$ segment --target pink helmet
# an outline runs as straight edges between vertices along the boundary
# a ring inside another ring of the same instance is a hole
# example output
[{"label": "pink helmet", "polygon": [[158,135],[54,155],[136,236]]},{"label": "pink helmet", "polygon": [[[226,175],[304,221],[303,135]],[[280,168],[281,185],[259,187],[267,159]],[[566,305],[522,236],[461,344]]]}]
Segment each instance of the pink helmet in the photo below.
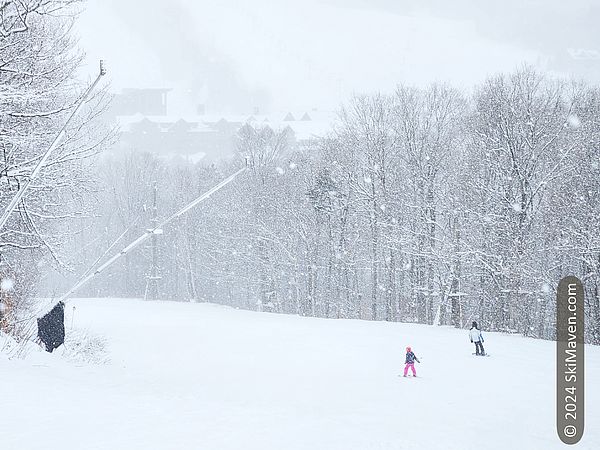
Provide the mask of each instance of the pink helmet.
[{"label": "pink helmet", "polygon": [[406,349],[407,352],[411,352],[411,348],[409,345]]}]

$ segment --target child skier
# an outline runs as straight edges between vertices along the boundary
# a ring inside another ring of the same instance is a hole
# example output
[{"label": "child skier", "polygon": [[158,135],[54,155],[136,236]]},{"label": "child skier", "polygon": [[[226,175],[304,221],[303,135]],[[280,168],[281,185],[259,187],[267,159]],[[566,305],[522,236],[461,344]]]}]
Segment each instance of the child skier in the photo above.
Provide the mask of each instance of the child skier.
[{"label": "child skier", "polygon": [[411,368],[413,375],[413,377],[417,377],[416,372],[414,365],[414,361],[420,362],[416,356],[412,351],[411,347],[407,347],[406,350],[406,357],[405,362],[404,377],[407,377],[407,375],[409,367]]},{"label": "child skier", "polygon": [[483,346],[484,340],[481,331],[478,327],[477,322],[473,321],[472,326],[469,332],[469,336],[472,343],[474,343],[476,348],[476,355],[485,356],[485,352]]}]

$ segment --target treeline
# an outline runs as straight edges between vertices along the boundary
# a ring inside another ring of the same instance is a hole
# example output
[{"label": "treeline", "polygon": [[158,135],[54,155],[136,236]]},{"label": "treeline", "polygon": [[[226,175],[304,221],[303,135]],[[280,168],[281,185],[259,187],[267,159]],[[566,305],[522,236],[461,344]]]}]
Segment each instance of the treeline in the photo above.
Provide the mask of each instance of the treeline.
[{"label": "treeline", "polygon": [[[250,168],[242,177],[170,227],[158,238],[160,298],[224,303],[236,307],[331,318],[354,318],[463,326],[475,319],[486,328],[550,339],[554,338],[555,292],[559,279],[569,273],[580,277],[586,285],[586,317],[588,342],[600,343],[598,216],[600,212],[600,89],[548,77],[526,67],[512,73],[494,76],[475,88],[470,97],[444,84],[422,89],[399,86],[394,94],[355,97],[342,109],[338,123],[329,136],[290,150],[284,131],[244,126],[238,134],[239,161],[246,159]],[[121,243],[132,239],[150,226],[153,186],[156,181],[158,215],[164,217],[199,195],[243,163],[238,161],[208,167],[133,153],[122,157],[106,156],[102,163],[104,189],[97,199],[96,219],[86,221],[80,233],[75,234],[77,267],[87,267],[127,229]],[[151,264],[151,248],[133,253],[81,291],[79,295],[112,296],[145,296]]]}]

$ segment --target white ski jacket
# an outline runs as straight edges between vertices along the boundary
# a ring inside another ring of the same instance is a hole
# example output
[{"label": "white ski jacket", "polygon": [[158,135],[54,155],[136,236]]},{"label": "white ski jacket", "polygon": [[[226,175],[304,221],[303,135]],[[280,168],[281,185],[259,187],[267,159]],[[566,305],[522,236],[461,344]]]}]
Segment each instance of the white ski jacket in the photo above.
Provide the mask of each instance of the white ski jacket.
[{"label": "white ski jacket", "polygon": [[471,341],[474,342],[483,342],[483,339],[482,334],[480,330],[476,328],[471,328],[469,332],[469,336]]}]

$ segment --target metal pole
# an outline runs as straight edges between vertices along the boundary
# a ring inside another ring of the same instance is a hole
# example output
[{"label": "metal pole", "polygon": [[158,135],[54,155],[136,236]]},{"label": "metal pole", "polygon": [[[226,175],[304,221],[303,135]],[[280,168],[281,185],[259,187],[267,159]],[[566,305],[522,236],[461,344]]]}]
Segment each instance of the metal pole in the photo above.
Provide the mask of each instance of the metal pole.
[{"label": "metal pole", "polygon": [[[157,246],[158,242],[156,233],[152,233],[152,259],[149,282],[150,284],[150,299],[155,300],[158,298],[158,257]],[[151,229],[156,230],[158,224],[157,201],[157,182],[155,181],[153,185],[153,204],[151,224]]]},{"label": "metal pole", "polygon": [[184,214],[201,202],[205,200],[235,179],[240,174],[247,170],[246,166],[233,174],[209,190],[181,209],[158,224],[154,229],[148,230],[142,235],[132,242],[118,253],[114,255],[108,260],[94,271],[82,279],[58,300],[64,301],[83,285],[102,272],[120,258],[128,253],[156,233],[160,233],[163,227],[170,222]]},{"label": "metal pole", "polygon": [[78,113],[86,99],[96,86],[102,77],[106,72],[103,61],[100,61],[100,70],[96,79],[84,93],[78,101],[75,108],[70,115],[58,134],[53,141],[34,169],[26,182],[22,184],[20,188],[7,207],[0,219],[0,231],[3,229],[10,216],[42,169],[50,156],[57,147],[65,134],[68,126],[72,120]]}]

